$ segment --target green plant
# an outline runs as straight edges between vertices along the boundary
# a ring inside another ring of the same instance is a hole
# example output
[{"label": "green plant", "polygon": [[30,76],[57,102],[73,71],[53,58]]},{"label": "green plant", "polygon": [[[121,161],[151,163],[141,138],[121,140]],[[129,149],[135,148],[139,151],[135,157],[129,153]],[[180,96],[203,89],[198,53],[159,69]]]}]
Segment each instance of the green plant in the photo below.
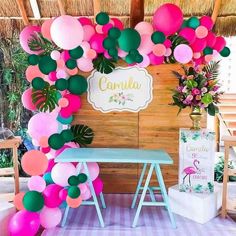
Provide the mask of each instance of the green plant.
[{"label": "green plant", "polygon": [[97,58],[93,60],[94,69],[95,69],[100,72],[103,73],[108,74],[112,72],[115,67],[114,62],[114,60],[105,58],[106,57],[102,54],[99,54]]},{"label": "green plant", "polygon": [[3,151],[1,151],[0,154],[0,168],[5,168],[14,166],[13,165],[12,158],[9,158],[10,155],[8,154],[10,154],[9,151],[5,150]]}]

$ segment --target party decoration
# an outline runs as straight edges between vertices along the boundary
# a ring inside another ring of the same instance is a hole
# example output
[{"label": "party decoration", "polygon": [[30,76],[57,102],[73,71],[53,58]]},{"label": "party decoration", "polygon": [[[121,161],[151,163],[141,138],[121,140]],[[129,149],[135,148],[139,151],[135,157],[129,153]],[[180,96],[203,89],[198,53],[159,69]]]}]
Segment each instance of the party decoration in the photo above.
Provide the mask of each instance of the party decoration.
[{"label": "party decoration", "polygon": [[56,150],[60,149],[65,143],[63,139],[60,134],[54,134],[50,136],[48,142],[50,147]]},{"label": "party decoration", "polygon": [[74,199],[79,197],[80,195],[80,189],[76,186],[70,186],[68,190],[68,195],[69,197]]},{"label": "party decoration", "polygon": [[153,43],[158,44],[164,43],[164,42],[166,38],[164,34],[164,33],[158,31],[154,32],[151,36],[151,39]]},{"label": "party decoration", "polygon": [[62,189],[62,187],[56,184],[49,184],[45,189],[43,193],[45,204],[45,206],[52,208],[57,207],[59,207],[62,202],[62,201],[59,196],[59,193]]},{"label": "party decoration", "polygon": [[36,212],[41,210],[43,208],[44,204],[44,199],[41,193],[40,193],[36,191],[30,191],[26,192],[23,198],[23,204],[25,209],[32,212]]},{"label": "party decoration", "polygon": [[60,223],[62,217],[62,213],[60,209],[58,208],[50,208],[45,206],[40,213],[40,222],[43,227],[47,229],[55,227]]},{"label": "party decoration", "polygon": [[141,21],[143,22],[139,22],[135,27],[135,30],[139,32],[140,35],[147,34],[147,35],[151,35],[153,32],[153,28],[152,24],[151,24],[148,22]]},{"label": "party decoration", "polygon": [[220,51],[220,55],[223,57],[228,57],[230,54],[230,49],[228,47],[224,47],[222,51]]},{"label": "party decoration", "polygon": [[[87,163],[87,164],[90,176],[90,178],[92,181],[96,179],[99,174],[99,167],[97,163],[95,162],[91,162]],[[81,173],[86,173],[85,168],[84,170],[84,166],[83,168],[82,166]]]},{"label": "party decoration", "polygon": [[198,18],[196,17],[192,17],[188,19],[187,23],[188,27],[195,29],[200,25],[200,22]]},{"label": "party decoration", "polygon": [[80,173],[77,178],[79,183],[83,183],[82,184],[86,182],[87,180],[87,175],[83,173]]},{"label": "party decoration", "polygon": [[44,179],[42,178],[44,177],[38,176],[32,176],[28,181],[28,186],[29,190],[33,191],[32,190],[39,192],[43,192],[46,187],[46,183]]},{"label": "party decoration", "polygon": [[74,138],[72,131],[69,129],[68,130],[64,130],[61,132],[61,136],[65,142],[69,142],[73,140]]},{"label": "party decoration", "polygon": [[33,89],[29,88],[27,90],[26,89],[22,95],[21,99],[23,106],[27,109],[31,111],[35,111],[36,110],[36,106],[33,104],[32,100],[31,96],[32,98],[32,90]]},{"label": "party decoration", "polygon": [[179,33],[180,36],[186,39],[189,43],[190,44],[191,44],[195,41],[196,37],[194,29],[188,27],[184,27],[186,28],[181,29]]},{"label": "party decoration", "polygon": [[55,71],[57,67],[56,61],[54,60],[49,56],[44,56],[40,58],[39,63],[39,68],[42,73],[48,75],[51,71]]},{"label": "party decoration", "polygon": [[39,61],[39,57],[37,55],[33,54],[29,56],[28,59],[28,63],[31,65],[37,65]]},{"label": "party decoration", "polygon": [[82,57],[84,52],[83,48],[80,46],[78,47],[77,47],[69,51],[70,56],[74,59],[78,59]]},{"label": "party decoration", "polygon": [[103,184],[102,180],[98,177],[93,181],[93,184],[92,182],[95,192],[95,194],[98,195],[103,191]]},{"label": "party decoration", "polygon": [[68,184],[72,186],[77,186],[80,182],[80,180],[78,176],[72,175],[74,176],[70,176],[68,180]]},{"label": "party decoration", "polygon": [[68,196],[67,195],[66,201],[67,205],[72,208],[76,208],[80,206],[82,202],[82,198],[80,197],[76,198],[72,198]]},{"label": "party decoration", "polygon": [[193,52],[192,50],[188,45],[184,44],[181,44],[177,46],[174,51],[174,56],[177,61],[181,63],[185,64],[191,61],[191,60],[193,56]]},{"label": "party decoration", "polygon": [[121,33],[121,32],[118,28],[114,27],[112,27],[108,32],[109,37],[114,38],[112,39],[116,39],[120,37]]},{"label": "party decoration", "polygon": [[85,92],[86,92],[88,84],[87,85],[87,81],[83,76],[79,75],[74,75],[76,76],[71,76],[68,81],[68,89],[71,93],[80,95]]},{"label": "party decoration", "polygon": [[112,72],[115,67],[115,66],[112,61],[113,60],[110,60],[100,55],[101,56],[99,56],[94,60],[93,61],[93,65],[96,70],[102,73],[108,74]]},{"label": "party decoration", "polygon": [[107,13],[103,12],[101,12],[97,14],[96,17],[96,22],[101,25],[104,25],[108,23],[109,21],[109,15],[108,17]]},{"label": "party decoration", "polygon": [[214,23],[211,17],[209,16],[202,16],[200,19],[200,25],[204,26],[205,27],[209,30],[213,30],[212,29],[214,25]]},{"label": "party decoration", "polygon": [[42,78],[38,77],[37,77],[33,79],[32,82],[32,87],[36,90],[41,90],[45,88],[46,84],[46,83]]},{"label": "party decoration", "polygon": [[25,193],[26,192],[20,192],[14,196],[14,198],[13,202],[17,210],[19,210],[19,211],[24,209],[23,200]]}]

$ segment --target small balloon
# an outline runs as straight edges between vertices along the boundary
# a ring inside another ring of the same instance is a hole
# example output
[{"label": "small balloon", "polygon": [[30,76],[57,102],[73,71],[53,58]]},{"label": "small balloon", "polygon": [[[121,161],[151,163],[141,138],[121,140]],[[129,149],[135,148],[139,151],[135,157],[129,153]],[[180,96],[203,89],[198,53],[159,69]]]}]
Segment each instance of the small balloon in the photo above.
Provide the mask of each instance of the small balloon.
[{"label": "small balloon", "polygon": [[62,213],[60,209],[58,208],[50,208],[45,206],[40,213],[40,222],[42,226],[46,229],[48,229],[56,227],[60,222],[62,218]]},{"label": "small balloon", "polygon": [[17,210],[19,210],[19,211],[24,209],[23,200],[23,198],[25,194],[25,192],[21,192],[17,193],[14,197],[14,198],[13,202]]},{"label": "small balloon", "polygon": [[28,186],[29,190],[33,191],[42,192],[43,192],[46,187],[46,183],[44,179],[42,178],[44,177],[38,176],[32,176],[28,181]]},{"label": "small balloon", "polygon": [[80,197],[76,198],[72,198],[68,196],[67,195],[66,201],[68,206],[72,208],[76,208],[80,206],[82,202],[82,198]]},{"label": "small balloon", "polygon": [[191,48],[187,45],[185,44],[181,44],[177,46],[174,50],[174,58],[180,63],[186,64],[187,63],[191,61],[193,56],[193,52]]},{"label": "small balloon", "polygon": [[140,35],[146,34],[150,36],[153,32],[153,28],[152,24],[149,23],[149,22],[141,21],[143,22],[139,22],[135,27],[135,31],[136,30],[138,31]]}]

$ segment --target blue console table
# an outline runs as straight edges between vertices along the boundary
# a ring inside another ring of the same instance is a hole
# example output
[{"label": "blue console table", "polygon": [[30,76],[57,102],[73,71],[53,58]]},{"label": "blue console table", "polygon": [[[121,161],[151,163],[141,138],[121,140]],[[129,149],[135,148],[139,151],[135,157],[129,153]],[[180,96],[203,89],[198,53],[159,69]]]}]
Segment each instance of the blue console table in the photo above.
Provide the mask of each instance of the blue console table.
[{"label": "blue console table", "polygon": [[[134,208],[136,203],[139,192],[142,191],[141,195],[133,222],[132,227],[136,227],[139,216],[142,206],[165,206],[167,210],[173,227],[176,228],[176,224],[169,204],[169,201],[162,175],[160,167],[160,164],[173,164],[173,161],[169,155],[165,151],[161,150],[146,150],[138,149],[116,148],[71,148],[66,150],[56,157],[55,162],[79,162],[78,173],[83,165],[88,178],[88,181],[93,199],[93,201],[83,201],[83,205],[95,205],[99,220],[102,227],[104,227],[104,223],[100,208],[98,202],[93,186],[88,169],[87,164],[89,162],[116,163],[138,163],[143,164],[143,168],[138,182],[136,190],[131,207]],[[159,187],[153,187],[149,186],[150,181],[153,171],[156,173],[157,179],[159,183]],[[163,202],[157,202],[154,194],[154,190],[159,190],[163,198]],[[62,223],[62,227],[65,225],[69,210],[69,208],[67,205],[63,218]],[[148,202],[144,201],[147,192],[149,190],[152,202]],[[144,178],[145,173],[149,165],[150,165],[147,176],[144,186],[142,186],[142,182]],[[103,209],[106,208],[105,202],[102,194],[100,194]]]}]

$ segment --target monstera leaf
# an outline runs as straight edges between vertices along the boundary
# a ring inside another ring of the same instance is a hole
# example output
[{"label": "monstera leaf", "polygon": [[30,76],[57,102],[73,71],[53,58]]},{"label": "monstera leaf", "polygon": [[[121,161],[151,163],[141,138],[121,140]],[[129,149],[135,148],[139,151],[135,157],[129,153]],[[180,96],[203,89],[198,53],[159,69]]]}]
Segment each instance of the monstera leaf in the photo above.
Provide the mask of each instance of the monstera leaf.
[{"label": "monstera leaf", "polygon": [[85,125],[81,124],[77,124],[79,125],[73,125],[71,128],[72,134],[73,132],[74,139],[73,141],[77,143],[81,146],[87,146],[87,145],[92,143],[94,135],[94,134],[93,130],[89,127]]},{"label": "monstera leaf", "polygon": [[108,74],[112,72],[115,67],[114,62],[114,60],[105,58],[101,53],[97,58],[93,60],[93,64],[94,68],[95,69],[100,72],[103,73]]},{"label": "monstera leaf", "polygon": [[50,86],[49,83],[46,83],[45,87],[41,90],[33,90],[32,95],[32,100],[33,102],[36,106],[39,111],[44,112],[48,111],[50,112],[55,109],[58,104],[57,102],[58,100],[58,93],[55,86]]},{"label": "monstera leaf", "polygon": [[215,62],[211,62],[203,67],[203,71],[206,72],[207,76],[208,74],[208,79],[211,79],[216,80],[218,78],[219,70],[219,61],[217,62],[213,61]]}]

